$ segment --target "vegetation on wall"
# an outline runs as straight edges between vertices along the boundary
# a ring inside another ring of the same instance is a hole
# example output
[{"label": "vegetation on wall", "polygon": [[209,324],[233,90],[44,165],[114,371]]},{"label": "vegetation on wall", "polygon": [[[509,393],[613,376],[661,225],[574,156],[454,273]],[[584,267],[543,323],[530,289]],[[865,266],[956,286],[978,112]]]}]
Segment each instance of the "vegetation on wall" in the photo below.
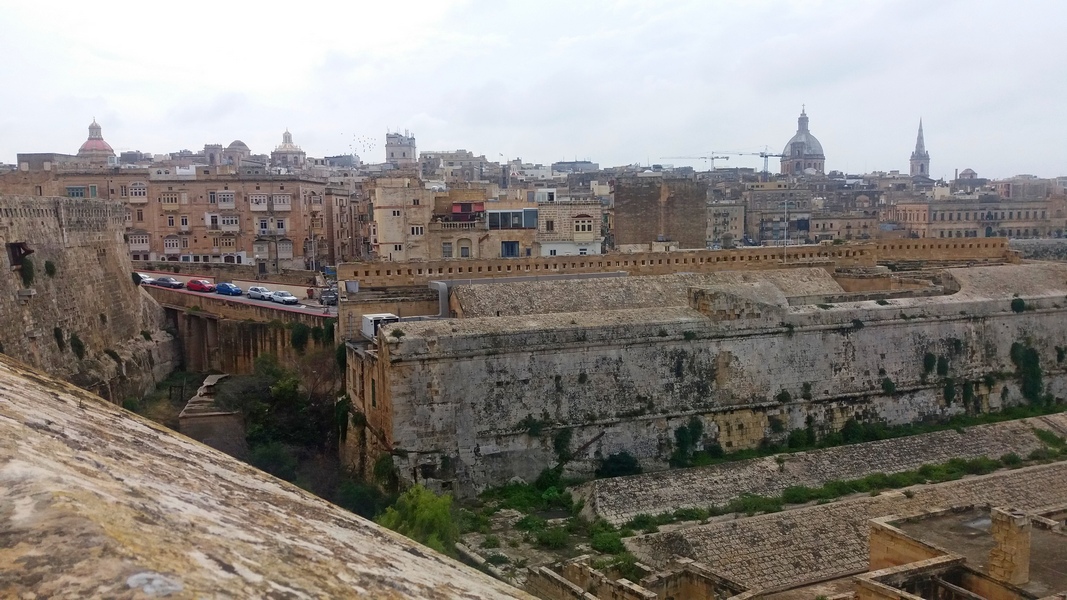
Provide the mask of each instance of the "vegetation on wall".
[{"label": "vegetation on wall", "polygon": [[84,358],[86,350],[84,343],[76,333],[71,333],[70,338],[70,345],[72,350],[78,359],[80,360]]},{"label": "vegetation on wall", "polygon": [[1042,403],[1046,400],[1042,396],[1043,386],[1042,370],[1040,364],[1040,357],[1037,351],[1028,343],[1014,342],[1010,350],[1010,358],[1016,369],[1016,376],[1020,384],[1022,396],[1032,404]]},{"label": "vegetation on wall", "polygon": [[675,441],[674,450],[668,462],[672,466],[677,467],[692,466],[694,451],[702,441],[704,430],[703,421],[696,417],[691,417],[687,424],[677,427],[674,432]]},{"label": "vegetation on wall", "polygon": [[47,276],[52,277],[56,275],[57,271],[55,263],[49,260],[45,262],[45,272]]},{"label": "vegetation on wall", "polygon": [[27,256],[22,258],[20,263],[19,270],[22,282],[25,287],[29,287],[33,284],[35,277],[35,267],[32,259]]},{"label": "vegetation on wall", "polygon": [[605,458],[600,460],[600,463],[595,472],[597,477],[601,478],[641,474],[642,468],[638,460],[629,453],[624,451],[612,454]]},{"label": "vegetation on wall", "polygon": [[66,345],[65,338],[63,330],[59,327],[54,327],[53,332],[54,338],[58,347],[59,347],[60,351],[66,351]]}]

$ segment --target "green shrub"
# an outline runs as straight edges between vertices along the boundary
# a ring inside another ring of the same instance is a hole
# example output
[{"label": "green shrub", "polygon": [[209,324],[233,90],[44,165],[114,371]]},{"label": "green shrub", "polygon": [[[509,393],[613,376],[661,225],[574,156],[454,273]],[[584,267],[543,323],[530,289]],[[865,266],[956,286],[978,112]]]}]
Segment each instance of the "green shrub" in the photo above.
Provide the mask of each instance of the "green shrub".
[{"label": "green shrub", "polygon": [[543,420],[536,419],[531,415],[526,415],[518,424],[518,428],[527,432],[532,437],[538,437],[546,424]]},{"label": "green shrub", "polygon": [[791,504],[802,504],[816,498],[815,490],[805,486],[791,486],[782,491],[781,498],[784,503]]},{"label": "green shrub", "polygon": [[66,344],[64,334],[61,328],[57,327],[54,327],[53,332],[54,338],[58,346],[61,351],[66,351]]},{"label": "green shrub", "polygon": [[369,519],[373,519],[381,513],[390,503],[390,498],[383,493],[377,486],[363,482],[351,480],[346,478],[338,486],[335,498],[336,504],[352,512]]},{"label": "green shrub", "polygon": [[118,364],[121,365],[123,362],[121,358],[117,352],[112,349],[108,348],[104,352]]},{"label": "green shrub", "polygon": [[19,270],[22,282],[25,287],[29,287],[33,284],[35,277],[35,269],[33,261],[28,257],[23,257],[19,267]]},{"label": "green shrub", "polygon": [[55,276],[57,272],[56,266],[54,262],[50,261],[45,261],[45,269],[46,275],[50,277],[50,278]]},{"label": "green shrub", "polygon": [[1055,348],[1057,360],[1057,363],[1063,363],[1066,358],[1067,360],[1067,348],[1063,347],[1057,346]]},{"label": "green shrub", "polygon": [[593,535],[590,546],[595,550],[607,554],[618,554],[624,552],[625,550],[620,534],[616,532],[603,532]]},{"label": "green shrub", "polygon": [[556,550],[566,548],[569,544],[569,537],[566,531],[563,527],[552,527],[535,532],[535,538],[537,545],[543,548]]},{"label": "green shrub", "polygon": [[695,448],[702,441],[704,427],[703,422],[695,416],[690,418],[687,424],[679,427],[675,429],[675,448],[669,460],[670,466],[680,467],[691,466]]},{"label": "green shrub", "polygon": [[1032,405],[1042,402],[1041,396],[1043,389],[1042,372],[1040,364],[1040,358],[1038,352],[1028,344],[1016,342],[1011,345],[1010,357],[1016,368],[1016,375],[1019,380],[1022,394]]},{"label": "green shrub", "polygon": [[141,330],[140,335],[147,341],[151,341],[152,337],[151,332],[150,332],[146,330]]},{"label": "green shrub", "polygon": [[697,335],[694,331],[684,331],[683,334],[683,338],[687,341],[691,341],[695,339],[696,339]]},{"label": "green shrub", "polygon": [[816,305],[819,309],[826,310],[832,309],[834,305],[830,304],[821,303]]},{"label": "green shrub", "polygon": [[852,327],[854,330],[858,330],[864,328],[864,324],[862,320],[858,319],[853,319],[852,322]]},{"label": "green shrub", "polygon": [[251,448],[249,462],[254,466],[281,479],[292,481],[296,479],[297,459],[293,453],[284,445],[278,442],[272,442]]},{"label": "green shrub", "polygon": [[577,380],[579,384],[585,384],[588,380],[588,375],[584,372],[580,372]]},{"label": "green shrub", "polygon": [[452,517],[452,497],[448,495],[438,496],[420,485],[415,485],[402,494],[377,520],[379,524],[406,536],[446,555],[455,556],[454,546],[459,537],[459,529]]},{"label": "green shrub", "polygon": [[70,338],[70,344],[72,350],[79,360],[84,358],[86,349],[84,344],[80,338],[76,333],[71,333]]},{"label": "green shrub", "polygon": [[124,399],[122,405],[124,409],[133,412],[137,412],[140,407],[139,401],[135,398],[130,398]]},{"label": "green shrub", "polygon": [[884,377],[881,382],[881,386],[883,391],[886,395],[892,395],[896,392],[895,383],[888,377]]},{"label": "green shrub", "polygon": [[781,403],[789,403],[791,400],[791,396],[788,391],[783,389],[779,391],[779,392],[775,397],[776,400]]},{"label": "green shrub", "polygon": [[1067,440],[1058,436],[1054,433],[1047,430],[1034,428],[1034,432],[1035,436],[1048,446],[1059,449],[1067,447]]},{"label": "green shrub", "polygon": [[944,382],[943,389],[943,396],[946,404],[951,404],[955,399],[956,391],[954,381],[952,378],[947,378]]},{"label": "green shrub", "polygon": [[547,525],[546,520],[535,515],[526,515],[518,520],[515,525],[516,529],[532,532],[544,530]]},{"label": "green shrub", "polygon": [[804,382],[802,385],[802,393],[801,395],[802,399],[809,401],[812,400],[812,385],[808,382]]},{"label": "green shrub", "polygon": [[642,468],[638,460],[629,453],[624,451],[623,452],[613,453],[606,458],[600,461],[600,465],[595,472],[599,478],[641,474]]},{"label": "green shrub", "polygon": [[571,459],[570,449],[571,439],[572,441],[573,430],[569,428],[565,428],[557,431],[553,438],[553,445],[556,456],[559,462],[566,462]]},{"label": "green shrub", "polygon": [[296,350],[298,354],[303,354],[307,347],[311,331],[310,327],[302,323],[295,322],[291,324],[290,341],[292,347]]},{"label": "green shrub", "polygon": [[923,361],[923,370],[926,375],[933,372],[937,364],[937,357],[932,353],[928,352],[924,354]]},{"label": "green shrub", "polygon": [[481,544],[481,548],[491,549],[500,547],[500,542],[498,537],[494,535],[487,535]]},{"label": "green shrub", "polygon": [[940,356],[937,360],[936,369],[937,375],[943,377],[948,375],[949,369],[949,362],[946,356]]},{"label": "green shrub", "polygon": [[1016,313],[1023,313],[1026,309],[1026,304],[1024,300],[1020,298],[1013,298],[1011,302],[1011,310]]},{"label": "green shrub", "polygon": [[1014,453],[1010,453],[1002,456],[999,460],[1005,465],[1011,467],[1017,467],[1021,465],[1023,461],[1021,457]]},{"label": "green shrub", "polygon": [[774,433],[783,433],[786,428],[785,422],[781,418],[772,416],[768,418],[768,423],[770,430]]},{"label": "green shrub", "polygon": [[510,559],[505,555],[501,553],[494,553],[486,558],[486,561],[491,564],[497,566],[511,562]]},{"label": "green shrub", "polygon": [[875,301],[878,305],[885,306],[890,304],[891,303],[887,300],[883,299],[879,299]]}]

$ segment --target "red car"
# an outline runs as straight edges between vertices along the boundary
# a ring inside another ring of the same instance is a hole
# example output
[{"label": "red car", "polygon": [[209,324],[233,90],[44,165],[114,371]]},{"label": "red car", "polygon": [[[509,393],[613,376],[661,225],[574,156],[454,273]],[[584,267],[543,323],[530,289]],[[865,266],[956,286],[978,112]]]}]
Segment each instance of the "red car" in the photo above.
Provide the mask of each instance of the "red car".
[{"label": "red car", "polygon": [[186,288],[191,291],[204,292],[214,292],[216,287],[214,284],[206,280],[189,280],[186,285]]}]

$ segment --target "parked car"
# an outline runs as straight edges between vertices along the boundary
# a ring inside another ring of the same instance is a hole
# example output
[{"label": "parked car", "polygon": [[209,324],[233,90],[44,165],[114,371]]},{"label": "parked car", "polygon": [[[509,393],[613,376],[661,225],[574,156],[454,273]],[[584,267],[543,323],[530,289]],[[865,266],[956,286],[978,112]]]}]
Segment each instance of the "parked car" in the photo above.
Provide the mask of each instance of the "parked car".
[{"label": "parked car", "polygon": [[200,292],[214,292],[216,288],[215,284],[203,279],[195,279],[193,280],[189,280],[186,285],[187,290]]},{"label": "parked car", "polygon": [[286,304],[298,304],[299,299],[288,291],[281,290],[279,291],[273,292],[270,299],[275,302]]},{"label": "parked car", "polygon": [[175,289],[180,289],[184,287],[184,283],[170,276],[163,276],[154,280],[152,284],[156,286]]},{"label": "parked car", "polygon": [[248,291],[247,295],[251,299],[270,300],[274,292],[264,287],[258,286],[251,286]]},{"label": "parked car", "polygon": [[235,296],[242,296],[244,292],[241,288],[231,283],[218,283],[215,288],[215,293],[217,294]]},{"label": "parked car", "polygon": [[338,295],[336,290],[324,290],[320,295],[320,303],[323,305],[337,305],[338,301]]},{"label": "parked car", "polygon": [[153,285],[156,280],[152,277],[143,273],[138,273],[139,278],[139,284],[144,285]]}]

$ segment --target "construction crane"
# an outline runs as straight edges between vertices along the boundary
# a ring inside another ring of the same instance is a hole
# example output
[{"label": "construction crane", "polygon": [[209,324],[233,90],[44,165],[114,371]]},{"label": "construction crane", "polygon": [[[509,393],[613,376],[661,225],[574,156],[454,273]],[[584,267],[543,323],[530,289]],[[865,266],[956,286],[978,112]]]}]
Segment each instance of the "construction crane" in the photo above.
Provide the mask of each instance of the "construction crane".
[{"label": "construction crane", "polygon": [[709,154],[709,156],[684,156],[664,157],[660,157],[661,160],[668,159],[706,160],[710,161],[710,170],[714,172],[715,168],[714,161],[720,159],[725,160],[729,160],[729,156],[717,155],[714,152]]},{"label": "construction crane", "polygon": [[766,146],[763,152],[728,152],[724,151],[723,154],[750,156],[760,156],[764,161],[762,174],[763,180],[767,180],[769,177],[769,157],[784,157],[784,154],[769,153]]}]

